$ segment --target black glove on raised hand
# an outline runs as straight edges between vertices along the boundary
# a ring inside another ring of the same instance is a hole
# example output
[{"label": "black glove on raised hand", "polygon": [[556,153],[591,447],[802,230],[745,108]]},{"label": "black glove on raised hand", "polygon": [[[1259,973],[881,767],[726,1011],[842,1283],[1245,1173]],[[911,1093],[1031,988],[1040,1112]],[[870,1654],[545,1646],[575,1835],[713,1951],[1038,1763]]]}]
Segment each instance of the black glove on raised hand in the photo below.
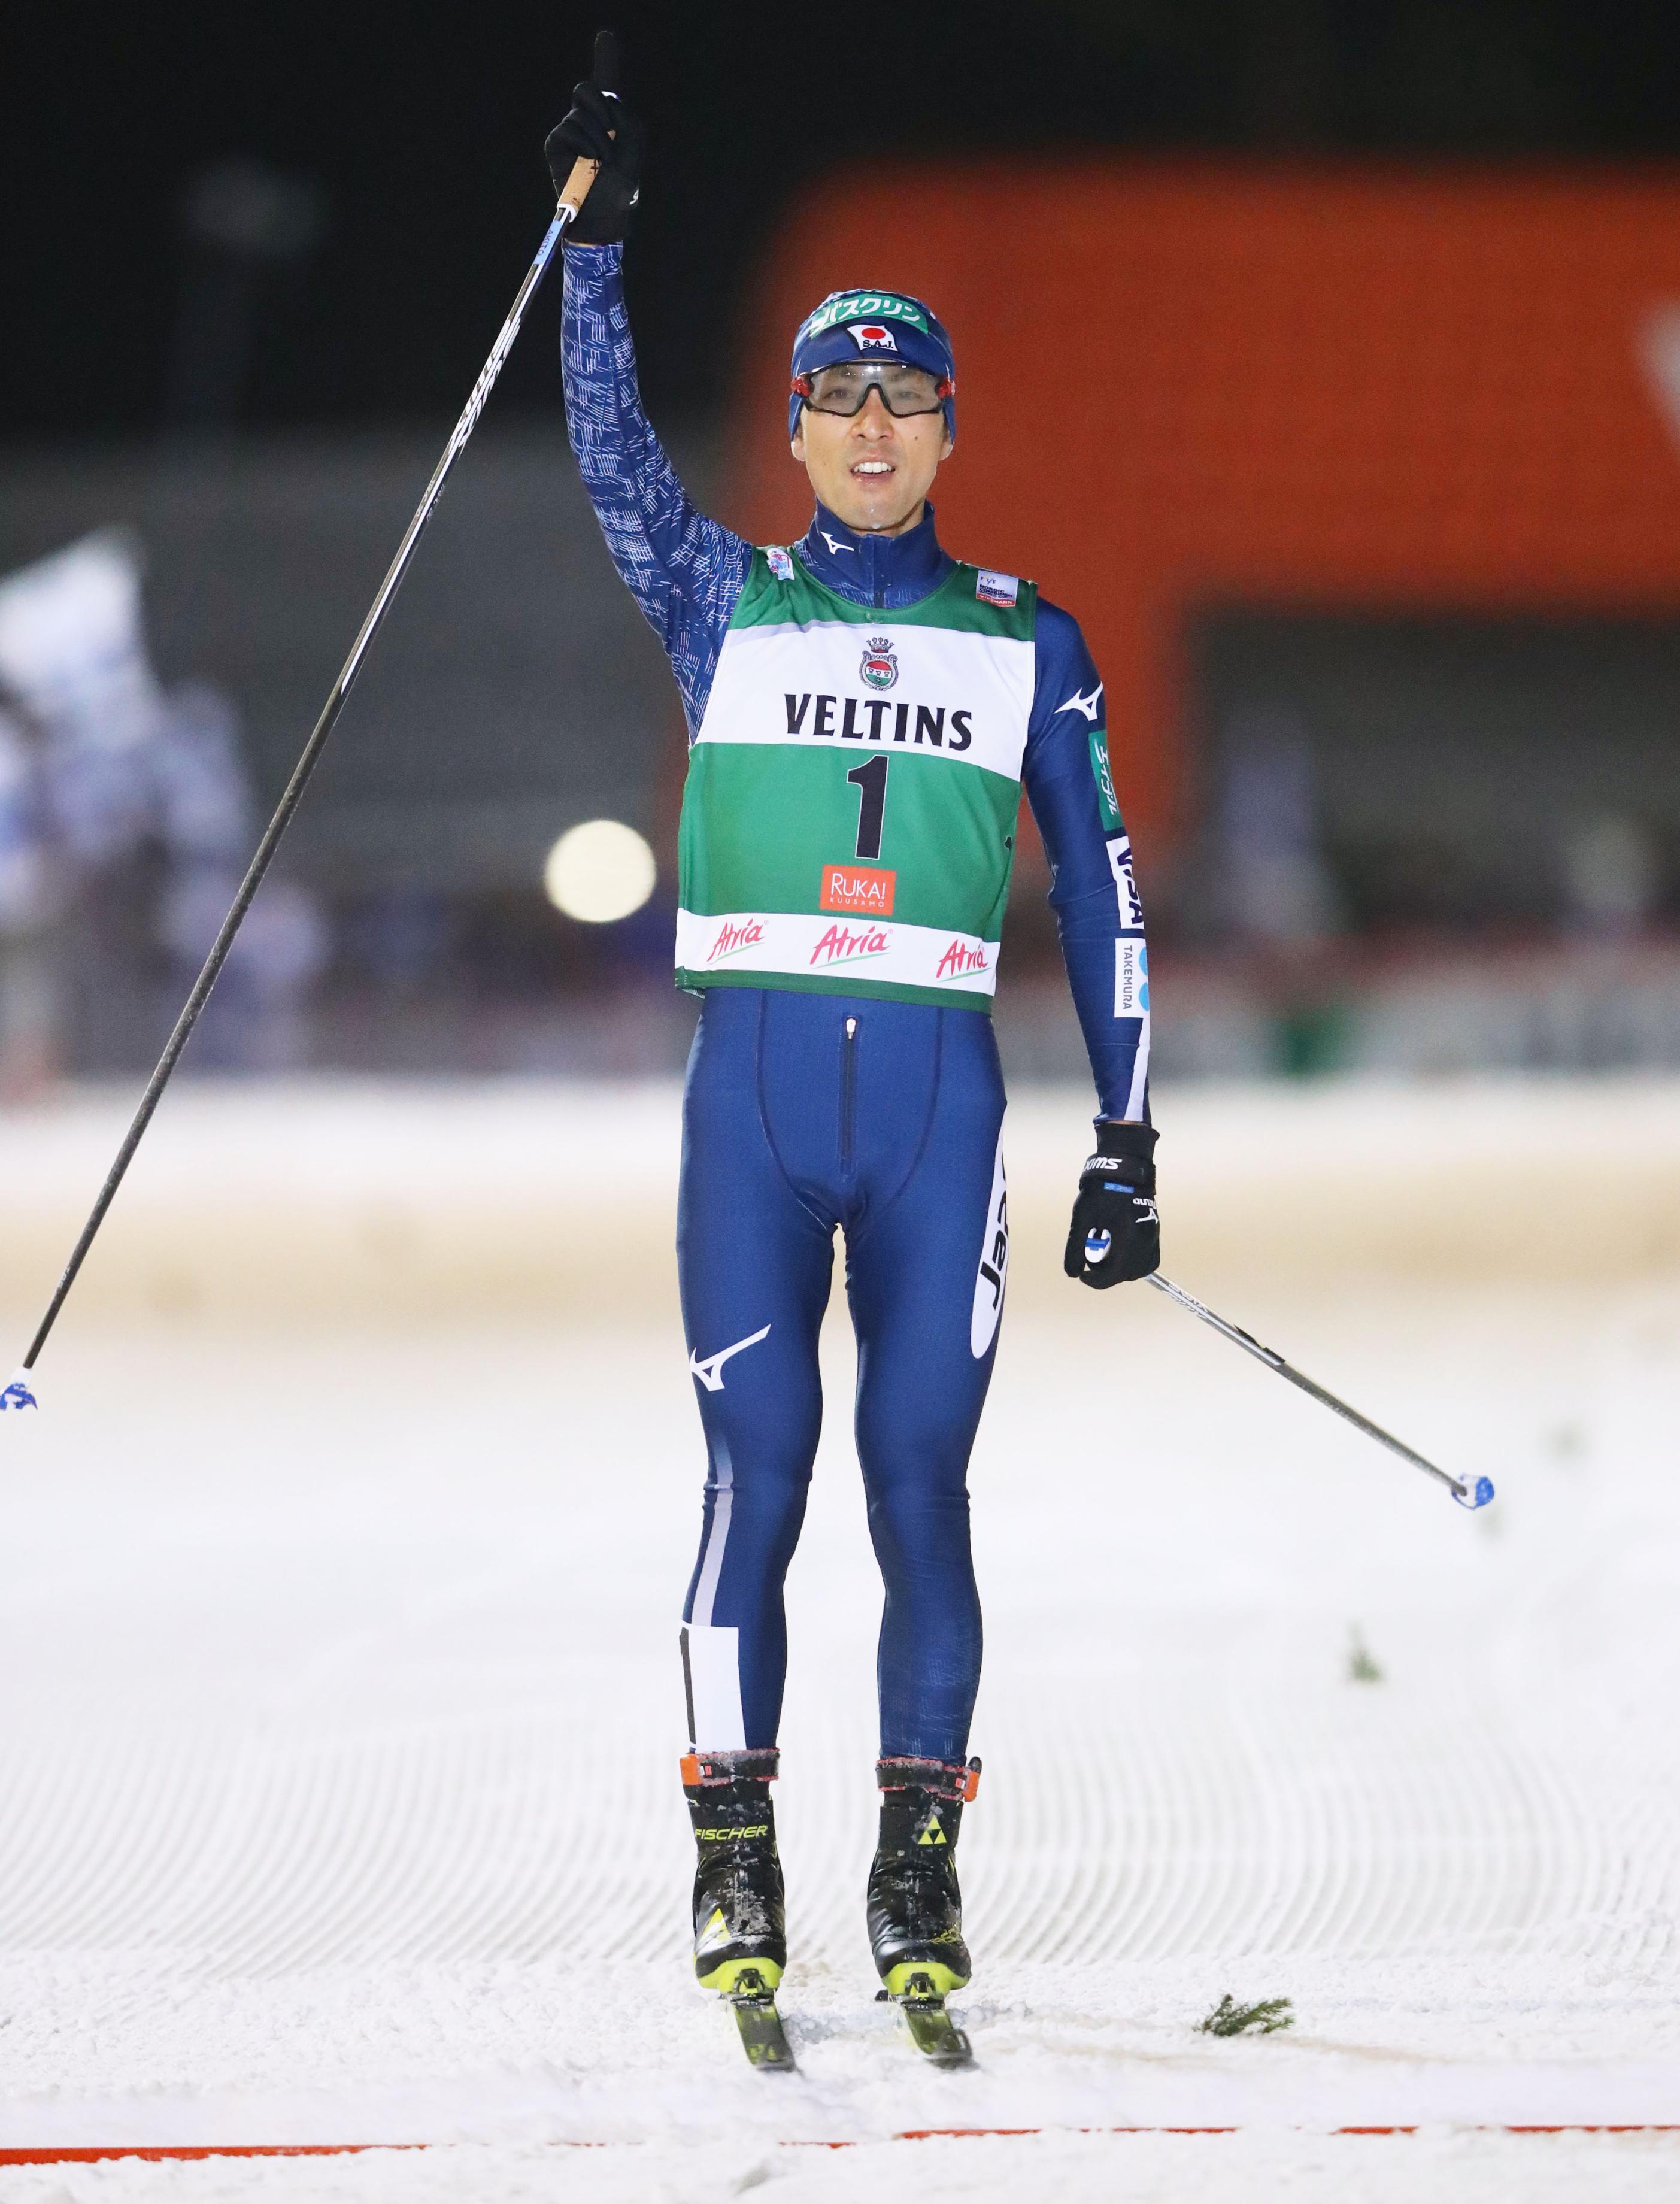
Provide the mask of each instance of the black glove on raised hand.
[{"label": "black glove on raised hand", "polygon": [[1140,1123],[1103,1121],[1097,1124],[1097,1149],[1084,1164],[1064,1256],[1064,1272],[1098,1289],[1146,1277],[1160,1266],[1159,1227],[1155,1200],[1154,1129]]},{"label": "black glove on raised hand", "polygon": [[639,120],[625,112],[615,92],[608,89],[603,77],[616,77],[616,62],[605,33],[597,42],[595,74],[574,87],[572,108],[547,136],[544,149],[557,193],[564,190],[577,158],[596,160],[600,169],[579,211],[565,232],[569,241],[600,245],[623,241],[631,210],[637,200],[646,129]]}]

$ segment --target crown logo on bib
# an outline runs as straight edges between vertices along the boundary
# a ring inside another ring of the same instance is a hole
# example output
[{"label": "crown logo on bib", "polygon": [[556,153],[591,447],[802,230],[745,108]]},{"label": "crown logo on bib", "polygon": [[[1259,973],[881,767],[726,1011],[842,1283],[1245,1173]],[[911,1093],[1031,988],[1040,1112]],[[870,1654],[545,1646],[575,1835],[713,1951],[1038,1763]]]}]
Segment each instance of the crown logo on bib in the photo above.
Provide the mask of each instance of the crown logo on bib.
[{"label": "crown logo on bib", "polygon": [[890,637],[876,636],[868,638],[867,647],[861,662],[861,674],[865,682],[878,690],[884,690],[894,685],[898,677],[898,664]]}]

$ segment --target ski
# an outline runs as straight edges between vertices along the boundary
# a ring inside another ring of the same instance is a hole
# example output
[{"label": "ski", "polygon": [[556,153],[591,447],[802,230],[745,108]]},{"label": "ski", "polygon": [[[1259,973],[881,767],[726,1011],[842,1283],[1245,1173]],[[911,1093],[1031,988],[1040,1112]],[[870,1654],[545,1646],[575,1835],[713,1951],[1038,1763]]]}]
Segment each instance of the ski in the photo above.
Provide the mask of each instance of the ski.
[{"label": "ski", "polygon": [[796,2072],[797,2067],[772,1994],[756,1969],[742,1969],[725,1999],[733,2011],[747,2059],[755,2068],[768,2071]]},{"label": "ski", "polygon": [[[938,1992],[930,1976],[917,1971],[909,1975],[903,1993],[890,2001],[896,2003],[913,2045],[932,2064],[944,2069],[969,2068],[975,2064],[971,2041],[948,2011],[944,1996]],[[884,1990],[878,1994],[879,2000],[888,2000],[891,1994]]]}]

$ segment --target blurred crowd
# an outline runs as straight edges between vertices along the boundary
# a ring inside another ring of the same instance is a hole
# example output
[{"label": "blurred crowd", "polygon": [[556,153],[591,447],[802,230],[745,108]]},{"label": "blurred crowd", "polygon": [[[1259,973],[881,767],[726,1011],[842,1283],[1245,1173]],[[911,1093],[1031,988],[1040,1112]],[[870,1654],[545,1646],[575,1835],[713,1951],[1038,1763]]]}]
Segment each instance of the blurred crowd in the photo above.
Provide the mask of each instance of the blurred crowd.
[{"label": "blurred crowd", "polygon": [[[1680,956],[1675,942],[1675,864],[1648,774],[1624,773],[1624,808],[1590,797],[1547,848],[1516,826],[1483,838],[1476,867],[1452,841],[1417,836],[1397,816],[1376,841],[1349,838],[1346,790],[1327,785],[1338,754],[1295,703],[1265,700],[1264,684],[1219,714],[1206,748],[1199,821],[1174,863],[1145,864],[1160,1020],[1156,1062],[1168,1075],[1212,1077],[1650,1067],[1680,1064]],[[31,1100],[72,1076],[134,1075],[155,1061],[237,892],[264,812],[234,701],[208,680],[163,680],[148,645],[140,543],[128,531],[106,528],[0,578],[0,1104]],[[582,923],[554,888],[451,885],[421,862],[396,879],[346,853],[299,878],[291,844],[248,914],[186,1058],[187,1071],[675,1075],[685,1055],[693,1007],[670,986],[671,899],[664,887],[610,923]],[[997,1030],[1013,1077],[1080,1077],[1080,1041],[1060,972],[1042,853],[1023,836]],[[681,749],[658,744],[673,802]],[[424,781],[419,746],[411,746],[405,787]]]},{"label": "blurred crowd", "polygon": [[[154,671],[143,629],[139,546],[116,531],[93,535],[0,581],[0,1099],[21,1099],[50,1086],[69,1069],[75,1033],[98,1035],[90,1068],[124,1063],[164,1032],[213,942],[254,844],[253,796],[232,702],[206,682],[164,686]],[[302,1004],[328,956],[328,928],[312,896],[295,881],[267,883],[241,931],[194,1046],[198,1067],[279,1071],[303,1060]]]}]

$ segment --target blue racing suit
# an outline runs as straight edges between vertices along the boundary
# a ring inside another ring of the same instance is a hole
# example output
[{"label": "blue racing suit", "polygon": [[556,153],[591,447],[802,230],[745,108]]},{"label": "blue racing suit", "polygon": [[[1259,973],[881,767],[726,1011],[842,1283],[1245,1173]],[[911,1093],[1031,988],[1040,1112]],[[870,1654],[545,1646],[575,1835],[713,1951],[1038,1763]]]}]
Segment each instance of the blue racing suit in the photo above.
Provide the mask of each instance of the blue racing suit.
[{"label": "blue racing suit", "polygon": [[[684,1324],[709,1455],[701,1546],[683,1614],[690,1740],[703,1751],[770,1746],[776,1742],[786,1660],[782,1583],[801,1528],[821,1415],[817,1339],[831,1287],[833,1234],[845,1234],[848,1295],[858,1344],[856,1439],[885,1601],[878,1662],[882,1755],[961,1760],[979,1674],[982,1626],[970,1555],[966,1468],[994,1360],[1009,1244],[999,1140],[1005,1093],[986,1010],[764,986],[707,991],[685,1087],[677,1247]],[[723,639],[751,566],[752,547],[691,505],[642,409],[620,276],[621,246],[567,247],[562,341],[569,436],[611,555],[671,658],[692,738],[701,725]],[[1102,684],[1075,620],[1038,600],[1034,692],[1021,779],[1048,856],[1060,939],[1105,1120],[1146,1118],[1147,1018],[1118,1009],[1119,948],[1141,925],[1102,749]],[[822,506],[794,553],[825,586],[858,604],[889,609],[920,603],[951,570],[929,507],[918,527],[897,537],[858,535]]]}]

